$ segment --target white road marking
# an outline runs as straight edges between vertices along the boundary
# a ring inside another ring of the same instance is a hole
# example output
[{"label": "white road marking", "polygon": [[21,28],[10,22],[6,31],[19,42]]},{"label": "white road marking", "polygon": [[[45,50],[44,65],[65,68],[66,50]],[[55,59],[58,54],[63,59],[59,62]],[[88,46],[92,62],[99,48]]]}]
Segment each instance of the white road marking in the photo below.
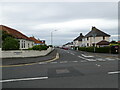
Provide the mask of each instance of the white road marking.
[{"label": "white road marking", "polygon": [[77,61],[71,61],[74,62],[79,62]]},{"label": "white road marking", "polygon": [[97,58],[97,61],[107,61],[101,58]]},{"label": "white road marking", "polygon": [[86,60],[86,58],[79,56],[78,57]]},{"label": "white road marking", "polygon": [[87,56],[83,54],[80,54],[84,57],[95,57],[93,56]]},{"label": "white road marking", "polygon": [[47,62],[41,62],[38,64],[47,64]]},{"label": "white road marking", "polygon": [[108,74],[116,74],[120,73],[120,71],[116,71],[112,72],[108,72]]},{"label": "white road marking", "polygon": [[83,62],[88,62],[86,61],[80,61]]},{"label": "white road marking", "polygon": [[120,60],[120,58],[116,58],[116,60]]},{"label": "white road marking", "polygon": [[107,58],[105,59],[112,61],[116,59]]},{"label": "white road marking", "polygon": [[55,64],[59,62],[51,62],[51,64]]},{"label": "white road marking", "polygon": [[59,63],[67,63],[69,61],[62,61]]},{"label": "white road marking", "polygon": [[95,61],[97,60],[91,59],[85,59],[88,61]]},{"label": "white road marking", "polygon": [[35,78],[28,78],[18,79],[14,79],[4,80],[0,80],[0,82],[11,82],[20,81],[24,81],[28,80],[26,81],[31,80],[37,80],[44,79],[48,79],[48,77],[37,77]]},{"label": "white road marking", "polygon": [[74,55],[76,54],[72,53],[70,54]]},{"label": "white road marking", "polygon": [[67,53],[69,53],[68,51]]},{"label": "white road marking", "polygon": [[99,67],[102,65],[95,64]]}]

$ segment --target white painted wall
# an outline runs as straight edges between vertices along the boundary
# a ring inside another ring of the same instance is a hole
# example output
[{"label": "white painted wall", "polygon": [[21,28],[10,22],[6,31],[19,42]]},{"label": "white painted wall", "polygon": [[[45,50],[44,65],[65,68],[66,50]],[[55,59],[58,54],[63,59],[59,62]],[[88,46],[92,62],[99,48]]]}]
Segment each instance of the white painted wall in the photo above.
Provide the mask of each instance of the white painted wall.
[{"label": "white painted wall", "polygon": [[[95,40],[94,39],[94,37],[89,37],[88,41],[87,38],[83,38],[82,40],[82,44],[83,46],[87,46],[88,43],[90,45],[88,46],[93,46],[94,41],[95,42],[95,44],[103,40],[103,38],[103,36],[99,37],[95,37]],[[105,39],[104,40],[109,41],[110,41],[110,37],[105,37]]]},{"label": "white painted wall", "polygon": [[73,45],[76,46],[81,46],[82,45],[82,41],[81,41],[75,40],[77,41],[73,41]]},{"label": "white painted wall", "polygon": [[10,58],[23,57],[31,57],[44,56],[48,54],[49,53],[55,49],[53,48],[49,48],[46,50],[39,51],[37,50],[12,50],[6,51],[2,51],[1,57],[0,58]]},{"label": "white painted wall", "polygon": [[20,49],[25,49],[32,48],[34,46],[34,42],[29,40],[21,39],[19,39],[20,47]]}]

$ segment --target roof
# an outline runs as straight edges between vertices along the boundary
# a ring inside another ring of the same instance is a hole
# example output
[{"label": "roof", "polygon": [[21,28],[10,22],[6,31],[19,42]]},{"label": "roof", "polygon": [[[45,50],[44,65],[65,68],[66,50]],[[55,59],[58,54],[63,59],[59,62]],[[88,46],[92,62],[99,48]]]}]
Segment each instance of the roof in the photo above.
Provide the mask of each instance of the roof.
[{"label": "roof", "polygon": [[78,41],[76,40],[81,41],[82,41],[82,38],[85,37],[81,34],[83,33],[80,33],[80,36],[79,36],[72,41]]},{"label": "roof", "polygon": [[110,37],[110,35],[100,30],[95,27],[92,27],[92,29],[89,33],[85,35],[85,38],[89,37],[93,37],[94,34],[96,37],[99,36],[106,36]]},{"label": "roof", "polygon": [[35,42],[35,44],[42,44],[43,42],[39,40],[37,40],[37,39],[33,37],[29,37],[29,39]]},{"label": "roof", "polygon": [[3,25],[0,25],[0,30],[6,31],[7,33],[18,39],[23,39],[30,40],[28,37],[17,30],[11,28]]},{"label": "roof", "polygon": [[64,45],[73,45],[73,42],[69,42]]},{"label": "roof", "polygon": [[120,43],[120,41],[117,42]]},{"label": "roof", "polygon": [[98,41],[97,45],[109,45],[111,43],[105,40],[103,40],[99,42]]}]

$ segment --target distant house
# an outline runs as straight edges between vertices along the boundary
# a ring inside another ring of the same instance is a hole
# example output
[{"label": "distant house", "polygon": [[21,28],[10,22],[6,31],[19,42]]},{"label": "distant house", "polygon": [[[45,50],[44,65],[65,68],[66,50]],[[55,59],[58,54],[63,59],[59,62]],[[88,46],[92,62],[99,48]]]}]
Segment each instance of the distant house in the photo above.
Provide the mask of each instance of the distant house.
[{"label": "distant house", "polygon": [[63,47],[72,48],[73,48],[74,44],[73,46],[73,42],[69,42],[64,45],[63,46]]},{"label": "distant house", "polygon": [[102,40],[104,40],[108,42],[110,41],[110,35],[100,30],[95,27],[92,27],[92,30],[87,34],[86,34],[82,40],[82,45],[87,47],[92,46],[96,45],[94,46],[96,46],[97,43],[102,41],[103,42]]},{"label": "distant house", "polygon": [[81,48],[82,44],[82,40],[84,36],[83,36],[81,32],[80,35],[78,37],[73,40],[73,44],[75,47],[80,46]]},{"label": "distant house", "polygon": [[33,35],[33,37],[29,37],[30,40],[34,41],[34,45],[44,45],[45,43],[46,42],[42,40],[41,42],[38,38],[37,40]]},{"label": "distant house", "polygon": [[28,37],[17,30],[11,28],[3,25],[0,25],[0,30],[6,31],[7,33],[11,35],[15,38],[19,40],[19,49],[27,49],[33,47],[34,43],[34,41],[30,40],[29,37]]}]

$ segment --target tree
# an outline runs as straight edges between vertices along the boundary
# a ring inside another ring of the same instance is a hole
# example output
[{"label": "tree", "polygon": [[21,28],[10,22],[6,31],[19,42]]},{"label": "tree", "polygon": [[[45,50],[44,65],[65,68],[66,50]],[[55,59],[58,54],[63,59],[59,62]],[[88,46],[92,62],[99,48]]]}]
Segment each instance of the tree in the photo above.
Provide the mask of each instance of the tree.
[{"label": "tree", "polygon": [[18,50],[19,48],[19,44],[18,40],[14,39],[16,38],[10,37],[6,37],[3,42],[2,45],[2,49],[5,50]]}]

